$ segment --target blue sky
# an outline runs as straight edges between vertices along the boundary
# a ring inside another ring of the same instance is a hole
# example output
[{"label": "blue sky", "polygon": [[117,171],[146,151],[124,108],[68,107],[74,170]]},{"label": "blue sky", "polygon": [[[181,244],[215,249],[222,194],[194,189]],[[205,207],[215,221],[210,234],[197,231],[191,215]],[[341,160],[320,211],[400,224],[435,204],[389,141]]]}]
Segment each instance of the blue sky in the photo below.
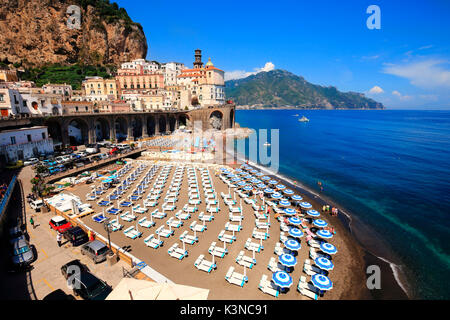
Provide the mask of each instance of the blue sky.
[{"label": "blue sky", "polygon": [[[177,61],[192,65],[194,48],[202,48],[204,61],[211,57],[214,64],[227,72],[227,77],[241,77],[261,70],[284,69],[301,76],[313,83],[327,86],[332,85],[343,91],[358,91],[385,104],[387,108],[417,109],[450,109],[450,1],[443,0],[413,1],[349,1],[306,1],[302,0],[254,1],[241,0],[215,1],[120,0],[115,2],[126,9],[131,18],[143,26],[149,46],[148,59],[164,62]],[[370,5],[378,5],[381,11],[381,30],[368,30],[366,22],[370,15],[366,11]]]}]

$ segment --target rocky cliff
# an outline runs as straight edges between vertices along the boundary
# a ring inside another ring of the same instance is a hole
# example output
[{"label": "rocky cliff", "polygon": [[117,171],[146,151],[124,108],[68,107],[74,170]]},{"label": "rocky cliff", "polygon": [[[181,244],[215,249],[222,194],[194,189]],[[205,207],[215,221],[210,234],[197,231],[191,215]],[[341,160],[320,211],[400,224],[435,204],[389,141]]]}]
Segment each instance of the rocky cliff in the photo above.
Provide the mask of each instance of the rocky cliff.
[{"label": "rocky cliff", "polygon": [[[138,58],[145,58],[147,53],[147,42],[141,25],[132,21],[124,9],[106,0],[0,0],[0,61],[24,66],[25,68],[42,66],[48,64],[66,64],[81,63],[91,65],[97,65],[116,64]],[[77,10],[67,9],[72,5],[76,5],[81,15],[81,19],[76,18]]]}]

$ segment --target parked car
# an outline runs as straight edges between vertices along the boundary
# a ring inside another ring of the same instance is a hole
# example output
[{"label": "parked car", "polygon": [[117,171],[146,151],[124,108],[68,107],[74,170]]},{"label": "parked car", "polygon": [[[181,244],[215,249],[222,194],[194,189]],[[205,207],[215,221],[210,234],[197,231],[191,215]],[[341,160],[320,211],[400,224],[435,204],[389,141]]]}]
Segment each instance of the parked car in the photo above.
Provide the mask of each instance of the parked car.
[{"label": "parked car", "polygon": [[94,147],[89,147],[85,149],[85,152],[88,154],[93,154],[98,153],[98,149]]},{"label": "parked car", "polygon": [[90,272],[81,272],[79,277],[74,278],[74,282],[73,292],[75,296],[79,296],[86,300],[105,300],[108,295],[112,292],[112,287],[102,280],[98,278]]},{"label": "parked car", "polygon": [[13,266],[18,268],[25,267],[29,266],[33,261],[35,257],[33,252],[33,248],[30,245],[27,240],[23,239],[17,241],[12,244],[12,247],[11,258]]},{"label": "parked car", "polygon": [[16,226],[9,229],[9,240],[10,244],[13,244],[18,241],[22,240],[26,240],[25,234],[21,227],[20,226]]},{"label": "parked car", "polygon": [[77,226],[76,227],[72,227],[66,230],[63,235],[65,239],[71,242],[72,246],[77,246],[85,243],[89,241],[88,235],[85,233],[83,229]]},{"label": "parked car", "polygon": [[104,153],[100,154],[99,156],[101,160],[108,159],[110,156],[108,154]]},{"label": "parked car", "polygon": [[24,164],[24,166],[32,165],[38,163],[39,161],[39,159],[35,158],[30,158],[26,160],[25,160],[23,164]]},{"label": "parked car", "polygon": [[109,251],[109,249],[105,244],[100,241],[96,240],[95,240],[86,244],[81,247],[81,254],[87,256],[92,259],[94,263],[97,263],[102,262],[106,260],[106,257]]},{"label": "parked car", "polygon": [[64,233],[67,230],[73,226],[63,217],[61,216],[55,216],[51,218],[49,222],[50,228],[60,232],[60,233]]},{"label": "parked car", "polygon": [[47,301],[63,301],[67,300],[68,301],[72,301],[76,299],[71,295],[66,294],[63,290],[59,289],[53,291],[44,297],[42,300]]},{"label": "parked car", "polygon": [[40,210],[40,208],[42,208],[44,204],[43,200],[35,200],[30,202],[30,207],[36,211],[39,212]]},{"label": "parked car", "polygon": [[67,280],[69,276],[73,274],[68,272],[69,267],[73,267],[78,268],[79,271],[82,272],[89,272],[89,268],[78,259],[76,259],[64,264],[61,268],[61,272],[65,279]]},{"label": "parked car", "polygon": [[86,157],[88,154],[86,152],[82,151],[78,152],[77,151],[77,155],[79,155],[81,157]]}]

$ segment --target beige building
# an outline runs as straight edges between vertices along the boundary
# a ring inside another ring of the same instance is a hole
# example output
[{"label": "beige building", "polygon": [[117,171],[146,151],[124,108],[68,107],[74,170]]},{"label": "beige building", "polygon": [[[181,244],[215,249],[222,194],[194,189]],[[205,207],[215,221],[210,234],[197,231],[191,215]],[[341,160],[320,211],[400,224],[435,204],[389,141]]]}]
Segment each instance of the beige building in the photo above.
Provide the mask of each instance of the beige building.
[{"label": "beige building", "polygon": [[82,90],[85,97],[87,101],[99,101],[116,100],[119,96],[119,92],[117,84],[116,79],[105,79],[101,77],[87,77],[82,83]]},{"label": "beige building", "polygon": [[42,90],[46,93],[54,94],[58,94],[62,96],[64,100],[70,100],[72,95],[72,86],[67,84],[51,84],[49,83],[42,86]]},{"label": "beige building", "polygon": [[62,114],[65,115],[74,114],[78,114],[93,113],[94,111],[94,102],[88,101],[62,101]]},{"label": "beige building", "polygon": [[18,80],[17,72],[15,70],[11,70],[1,69],[0,72],[0,82],[17,82]]}]

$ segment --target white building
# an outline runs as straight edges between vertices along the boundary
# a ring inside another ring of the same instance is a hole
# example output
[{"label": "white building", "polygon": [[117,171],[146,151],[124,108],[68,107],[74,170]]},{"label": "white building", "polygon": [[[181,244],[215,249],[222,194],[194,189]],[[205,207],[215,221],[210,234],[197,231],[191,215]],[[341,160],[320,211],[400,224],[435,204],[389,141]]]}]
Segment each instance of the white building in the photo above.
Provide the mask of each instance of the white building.
[{"label": "white building", "polygon": [[5,163],[37,157],[41,154],[50,154],[54,152],[53,143],[52,139],[48,135],[47,127],[43,126],[36,126],[34,127],[17,129],[13,130],[5,130],[0,132],[0,156]]},{"label": "white building", "polygon": [[180,75],[182,70],[186,69],[185,65],[183,63],[173,62],[170,62],[162,64],[162,69],[164,76],[165,85],[168,86],[172,86],[177,85],[177,76]]},{"label": "white building", "polygon": [[138,70],[142,67],[145,73],[150,72],[155,72],[161,70],[161,65],[159,62],[155,61],[148,61],[144,59],[136,59],[130,62],[126,62],[121,64],[121,69],[128,70]]}]

